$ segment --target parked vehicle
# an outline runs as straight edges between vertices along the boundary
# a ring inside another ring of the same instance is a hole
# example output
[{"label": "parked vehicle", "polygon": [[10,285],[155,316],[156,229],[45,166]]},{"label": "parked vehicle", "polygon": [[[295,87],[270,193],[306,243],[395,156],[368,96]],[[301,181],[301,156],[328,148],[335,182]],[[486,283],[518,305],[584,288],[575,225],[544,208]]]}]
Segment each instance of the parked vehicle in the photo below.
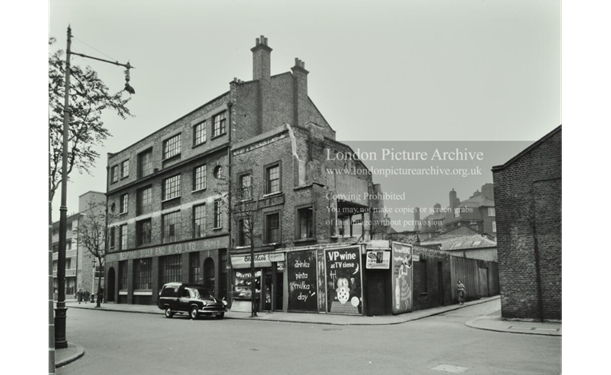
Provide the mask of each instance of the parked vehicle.
[{"label": "parked vehicle", "polygon": [[165,314],[166,318],[172,318],[176,313],[181,314],[189,314],[191,319],[196,319],[201,315],[214,316],[218,319],[222,319],[226,310],[227,302],[214,297],[212,293],[202,285],[196,284],[179,283],[178,282],[165,284],[162,288],[159,294],[158,305],[159,309],[165,310]]}]

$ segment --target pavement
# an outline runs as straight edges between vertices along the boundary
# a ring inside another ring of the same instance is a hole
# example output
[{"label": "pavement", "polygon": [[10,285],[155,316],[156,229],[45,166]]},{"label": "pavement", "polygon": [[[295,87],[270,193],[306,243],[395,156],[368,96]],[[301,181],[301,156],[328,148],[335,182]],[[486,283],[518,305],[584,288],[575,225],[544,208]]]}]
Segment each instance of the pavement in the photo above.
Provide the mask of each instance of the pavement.
[{"label": "pavement", "polygon": [[[373,316],[351,316],[335,314],[301,313],[269,312],[259,312],[256,318],[250,317],[250,313],[229,311],[225,314],[225,319],[234,319],[258,321],[313,324],[332,325],[344,325],[364,326],[401,324],[488,302],[499,300],[499,295],[467,302],[462,305],[457,304],[444,306],[397,315]],[[466,326],[476,329],[516,334],[521,334],[551,336],[562,336],[562,323],[514,321],[502,320],[500,310],[492,314],[480,316],[466,322]],[[140,305],[104,303],[98,309],[95,303],[80,303],[68,300],[65,306],[69,308],[130,313],[139,313],[163,315],[163,311],[156,306],[148,305]],[[61,367],[83,356],[84,348],[78,345],[69,343],[68,348],[56,350],[56,367]]]}]

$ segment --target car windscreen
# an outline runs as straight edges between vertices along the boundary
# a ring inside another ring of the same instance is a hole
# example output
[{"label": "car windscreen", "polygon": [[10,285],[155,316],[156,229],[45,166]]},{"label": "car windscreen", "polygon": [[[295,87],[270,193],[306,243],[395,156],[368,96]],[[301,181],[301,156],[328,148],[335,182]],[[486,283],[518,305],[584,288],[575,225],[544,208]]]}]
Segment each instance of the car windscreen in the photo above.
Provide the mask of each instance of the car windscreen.
[{"label": "car windscreen", "polygon": [[190,295],[191,293],[191,298],[202,298],[213,297],[212,293],[208,290],[204,288],[188,288]]}]

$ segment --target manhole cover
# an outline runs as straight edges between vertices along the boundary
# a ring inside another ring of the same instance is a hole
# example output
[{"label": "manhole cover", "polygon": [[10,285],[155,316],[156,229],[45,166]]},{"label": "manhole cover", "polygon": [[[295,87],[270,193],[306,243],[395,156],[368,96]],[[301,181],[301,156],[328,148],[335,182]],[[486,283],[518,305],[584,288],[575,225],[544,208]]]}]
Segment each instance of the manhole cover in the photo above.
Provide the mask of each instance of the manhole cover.
[{"label": "manhole cover", "polygon": [[439,365],[437,366],[432,368],[432,370],[448,372],[449,373],[461,373],[465,372],[468,368],[459,366],[449,365]]}]

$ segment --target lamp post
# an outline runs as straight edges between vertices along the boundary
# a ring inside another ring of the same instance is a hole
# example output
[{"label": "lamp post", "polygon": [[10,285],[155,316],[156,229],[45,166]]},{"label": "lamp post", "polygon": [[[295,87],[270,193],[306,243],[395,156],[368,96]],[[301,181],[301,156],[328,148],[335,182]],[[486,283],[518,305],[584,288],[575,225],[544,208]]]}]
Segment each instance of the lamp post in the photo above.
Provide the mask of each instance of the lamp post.
[{"label": "lamp post", "polygon": [[135,94],[135,90],[129,84],[130,77],[129,74],[130,69],[134,68],[129,62],[125,64],[77,53],[71,51],[71,27],[68,25],[67,34],[66,65],[65,78],[64,109],[63,129],[62,160],[61,202],[60,209],[59,240],[57,277],[58,283],[58,298],[55,310],[54,326],[55,328],[55,348],[60,349],[67,348],[68,344],[66,338],[66,320],[65,293],[65,274],[67,211],[66,201],[67,195],[67,155],[69,132],[70,117],[71,111],[69,103],[70,83],[70,59],[72,54],[120,66],[126,67],[126,82],[124,90],[131,94]]}]

